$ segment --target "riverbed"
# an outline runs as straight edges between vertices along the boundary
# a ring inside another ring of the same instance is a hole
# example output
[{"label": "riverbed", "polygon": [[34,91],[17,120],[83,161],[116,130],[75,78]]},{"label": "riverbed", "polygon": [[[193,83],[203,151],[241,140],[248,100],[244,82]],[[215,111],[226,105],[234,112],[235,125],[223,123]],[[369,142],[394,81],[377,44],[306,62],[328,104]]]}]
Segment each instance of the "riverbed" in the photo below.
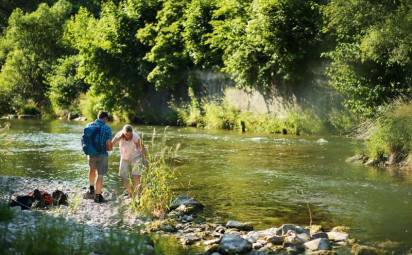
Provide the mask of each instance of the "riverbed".
[{"label": "riverbed", "polygon": [[[362,148],[362,143],[354,139],[330,136],[295,136],[243,134],[232,131],[212,131],[190,128],[179,128],[169,127],[164,132],[164,127],[136,126],[137,130],[142,133],[148,147],[154,128],[158,139],[165,133],[169,145],[181,144],[178,153],[179,162],[176,170],[178,177],[174,190],[178,193],[187,193],[202,202],[205,206],[204,216],[222,222],[230,219],[251,222],[258,230],[287,223],[309,225],[312,217],[312,223],[330,227],[343,224],[351,228],[350,234],[364,243],[374,245],[389,241],[396,244],[395,250],[404,251],[412,247],[412,176],[403,172],[383,170],[344,162],[349,157]],[[75,122],[26,120],[11,122],[11,129],[0,135],[0,175],[23,176],[50,179],[65,179],[87,185],[87,163],[80,146],[80,139],[85,123]],[[119,153],[116,149],[110,156],[110,172],[104,184],[111,189],[121,190],[120,180],[117,176]],[[120,125],[112,125],[114,131],[120,129]]]}]

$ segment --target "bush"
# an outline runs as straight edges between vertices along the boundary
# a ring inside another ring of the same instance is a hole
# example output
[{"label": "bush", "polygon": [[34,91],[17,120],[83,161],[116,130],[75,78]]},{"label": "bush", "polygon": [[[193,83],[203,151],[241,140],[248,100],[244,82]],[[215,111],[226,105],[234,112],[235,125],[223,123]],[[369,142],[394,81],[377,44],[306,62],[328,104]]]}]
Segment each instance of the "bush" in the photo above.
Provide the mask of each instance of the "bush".
[{"label": "bush", "polygon": [[370,138],[367,142],[367,148],[369,156],[375,159],[378,159],[387,156],[406,157],[409,152],[410,154],[412,147],[412,103],[395,103],[381,116],[375,121],[375,132],[373,132]]},{"label": "bush", "polygon": [[24,103],[18,111],[19,114],[35,115],[39,115],[41,112],[37,104],[30,100],[25,105]]},{"label": "bush", "polygon": [[99,111],[104,109],[102,102],[102,100],[103,100],[101,96],[98,96],[91,90],[84,94],[80,95],[80,100],[79,104],[80,110],[83,116],[84,116],[89,120],[94,120],[96,117]]}]

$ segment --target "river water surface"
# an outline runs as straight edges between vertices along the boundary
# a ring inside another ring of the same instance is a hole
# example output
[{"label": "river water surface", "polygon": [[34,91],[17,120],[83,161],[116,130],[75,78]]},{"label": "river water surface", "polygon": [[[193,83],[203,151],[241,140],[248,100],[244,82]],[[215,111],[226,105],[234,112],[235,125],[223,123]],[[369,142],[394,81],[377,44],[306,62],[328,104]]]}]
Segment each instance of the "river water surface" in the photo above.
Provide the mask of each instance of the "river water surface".
[{"label": "river water surface", "polygon": [[[258,230],[286,223],[309,225],[311,212],[313,224],[321,224],[326,227],[341,225],[350,226],[352,236],[366,243],[377,243],[387,241],[398,242],[403,251],[412,247],[412,176],[394,171],[380,170],[346,163],[345,159],[361,148],[361,143],[351,139],[338,137],[290,136],[241,134],[231,131],[210,131],[188,128],[167,128],[166,133],[169,145],[180,143],[178,174],[179,178],[175,188],[179,193],[188,193],[206,205],[205,215],[219,221],[231,219],[252,222]],[[86,183],[88,164],[80,146],[80,138],[85,123],[54,121],[13,121],[10,130],[0,135],[0,175],[23,176],[72,180]],[[110,156],[110,172],[106,182],[109,187],[119,189],[121,184],[117,174],[119,154],[117,149]],[[146,140],[150,140],[154,126],[136,126],[137,130],[143,133]],[[158,133],[163,132],[164,127],[155,127]],[[112,124],[114,131],[121,127]],[[320,142],[319,138],[324,138],[328,142]]]}]

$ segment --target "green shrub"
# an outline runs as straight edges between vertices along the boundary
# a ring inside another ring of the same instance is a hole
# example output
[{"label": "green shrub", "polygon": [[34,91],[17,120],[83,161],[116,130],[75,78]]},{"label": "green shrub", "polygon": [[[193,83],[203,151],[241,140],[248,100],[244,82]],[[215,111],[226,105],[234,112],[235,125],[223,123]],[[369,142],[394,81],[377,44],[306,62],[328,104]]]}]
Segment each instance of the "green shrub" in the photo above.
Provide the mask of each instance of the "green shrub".
[{"label": "green shrub", "polygon": [[96,117],[99,111],[104,109],[102,100],[103,100],[101,96],[97,96],[92,90],[90,90],[85,94],[80,95],[80,100],[79,104],[80,110],[83,116],[84,116],[89,120],[94,120]]},{"label": "green shrub", "polygon": [[225,102],[220,103],[215,101],[210,102],[203,103],[204,114],[203,121],[206,128],[213,129],[225,129],[232,130],[236,128],[239,111]]},{"label": "green shrub", "polygon": [[21,107],[18,111],[19,114],[35,115],[39,115],[41,112],[39,108],[35,102],[34,104],[34,102],[30,100],[24,104],[23,103]]},{"label": "green shrub", "polygon": [[368,155],[373,158],[377,159],[383,156],[388,156],[392,154],[396,154],[405,156],[412,150],[412,103],[395,103],[392,107],[375,121],[375,130],[366,144],[367,144]]}]

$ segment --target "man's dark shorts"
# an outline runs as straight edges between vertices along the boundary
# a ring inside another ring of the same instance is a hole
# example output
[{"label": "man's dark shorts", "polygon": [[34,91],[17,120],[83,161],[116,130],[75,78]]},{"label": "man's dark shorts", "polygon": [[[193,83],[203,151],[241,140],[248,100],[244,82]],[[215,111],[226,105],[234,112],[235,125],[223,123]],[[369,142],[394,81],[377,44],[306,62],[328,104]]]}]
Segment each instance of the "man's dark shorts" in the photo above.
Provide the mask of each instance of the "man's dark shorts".
[{"label": "man's dark shorts", "polygon": [[98,175],[106,175],[108,171],[108,157],[106,156],[89,156],[88,160],[89,164],[89,167],[92,169],[97,169]]}]

